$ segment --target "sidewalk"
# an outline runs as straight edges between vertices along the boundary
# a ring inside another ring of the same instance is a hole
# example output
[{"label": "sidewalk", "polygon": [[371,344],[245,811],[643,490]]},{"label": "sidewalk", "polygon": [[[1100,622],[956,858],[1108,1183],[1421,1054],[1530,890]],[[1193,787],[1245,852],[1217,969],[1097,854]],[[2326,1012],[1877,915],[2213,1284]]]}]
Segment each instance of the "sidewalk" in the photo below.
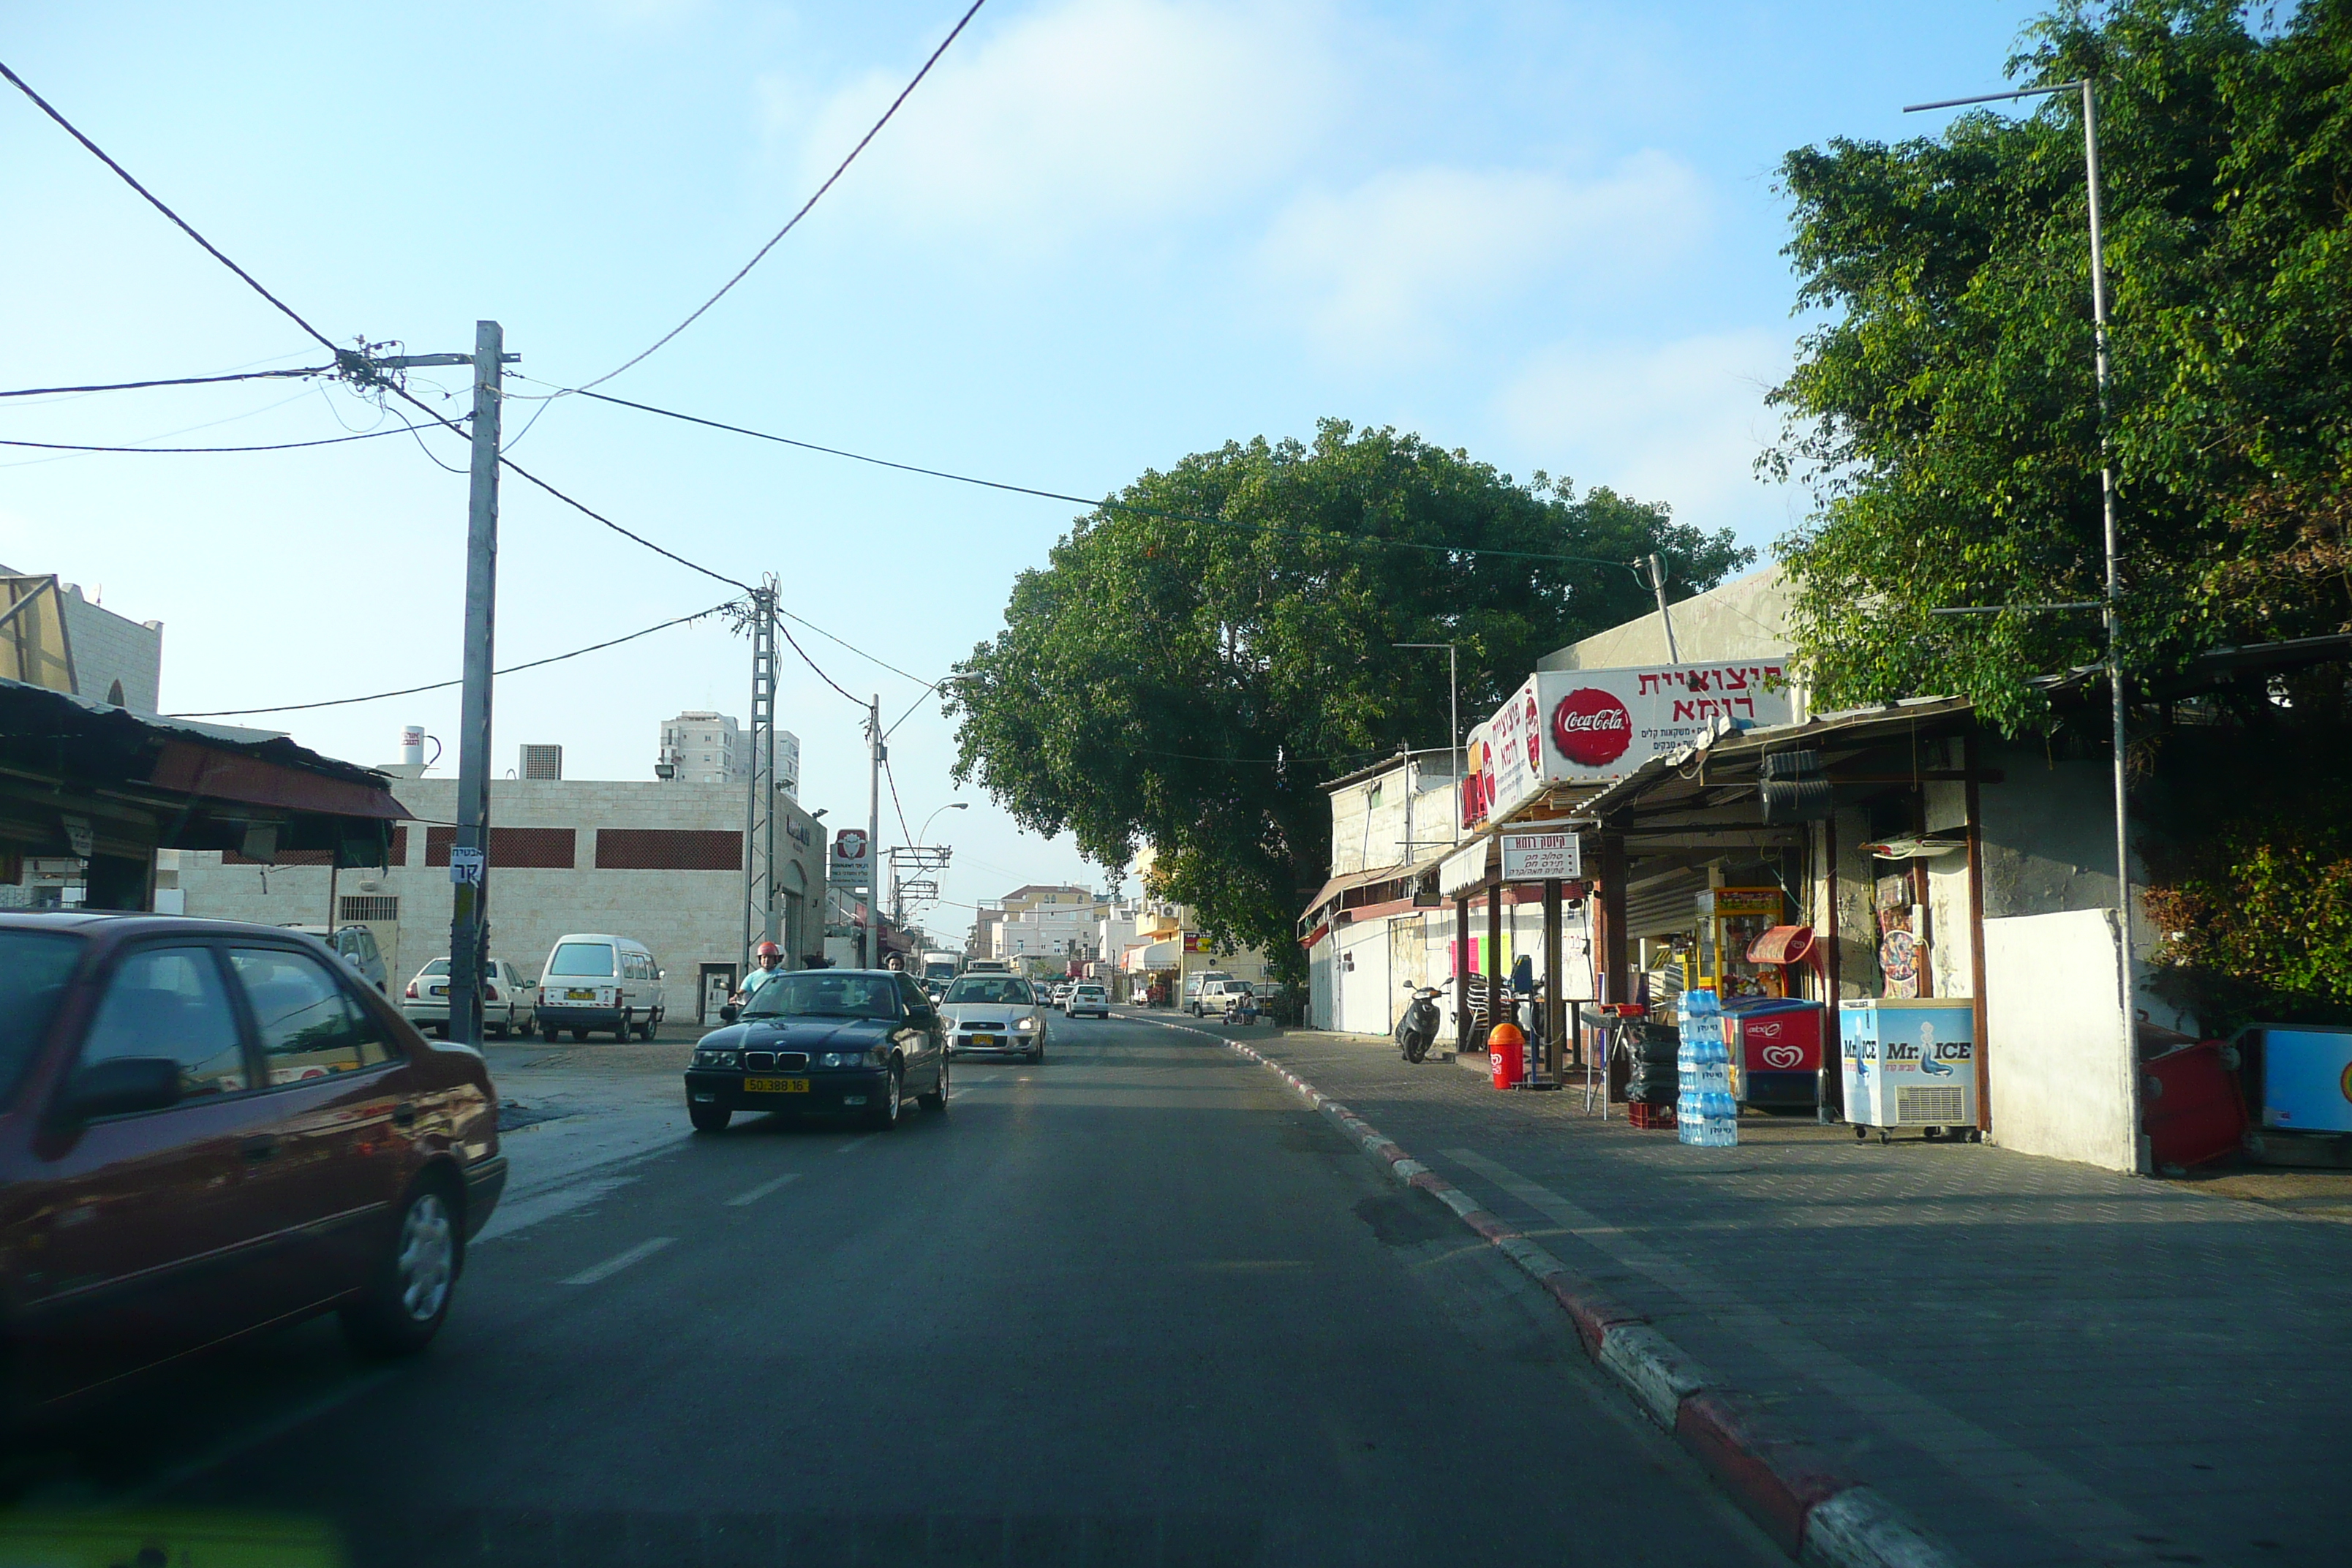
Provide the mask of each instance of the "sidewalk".
[{"label": "sidewalk", "polygon": [[[2193,1183],[2144,1181],[1981,1145],[1856,1142],[1848,1128],[1748,1116],[1738,1149],[1704,1149],[1584,1114],[1581,1091],[1502,1094],[1454,1064],[1406,1065],[1385,1039],[1214,1026],[1329,1095],[1581,1273],[1979,1563],[2342,1563],[2347,1558],[2343,1471],[2352,1397],[2352,1224],[2340,1177],[2291,1189],[2273,1174]],[[1575,1456],[1550,1456],[1554,1481],[1573,1484]]]}]

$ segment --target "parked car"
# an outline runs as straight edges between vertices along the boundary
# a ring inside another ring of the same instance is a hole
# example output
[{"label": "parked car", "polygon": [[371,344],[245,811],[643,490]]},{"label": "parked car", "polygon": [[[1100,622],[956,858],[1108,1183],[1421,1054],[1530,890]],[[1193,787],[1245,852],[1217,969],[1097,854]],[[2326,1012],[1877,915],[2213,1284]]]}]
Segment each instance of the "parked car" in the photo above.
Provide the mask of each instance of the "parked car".
[{"label": "parked car", "polygon": [[505,1183],[495,1092],[479,1053],[429,1042],[322,942],[286,928],[174,917],[0,913],[0,1321],[22,1410],[68,1399],[114,1377],[265,1325],[335,1310],[354,1346],[386,1355],[422,1349],[446,1321],[468,1242],[489,1216]]},{"label": "parked car", "polygon": [[722,1132],[738,1111],[851,1111],[884,1131],[898,1125],[908,1086],[925,1110],[944,1110],[950,1088],[941,1017],[913,977],[903,972],[830,969],[783,973],[762,986],[740,1010],[730,1004],[721,1010],[729,1024],[698,1042],[684,1078],[689,1117],[697,1132]]},{"label": "parked car", "polygon": [[1075,985],[1062,1005],[1065,1016],[1072,1017],[1088,1015],[1107,1019],[1110,1016],[1108,991],[1103,984],[1090,982]]},{"label": "parked car", "polygon": [[951,985],[941,1005],[947,1030],[947,1047],[950,1054],[982,1050],[1024,1055],[1032,1062],[1043,1062],[1046,1047],[1046,1012],[1029,979],[1007,974],[966,973]]},{"label": "parked car", "polygon": [[575,1041],[584,1041],[592,1031],[611,1029],[616,1040],[626,1042],[633,1031],[648,1040],[666,1016],[663,975],[646,945],[628,937],[604,933],[574,933],[558,937],[542,969],[534,1008],[534,1022],[548,1041],[554,1041],[562,1030],[569,1028]]},{"label": "parked car", "polygon": [[[483,1012],[485,1034],[497,1038],[531,1033],[534,1025],[535,988],[510,962],[493,958],[483,979]],[[446,1039],[449,1016],[447,992],[450,960],[441,957],[427,963],[406,984],[400,1005],[404,1016],[412,1026]]]},{"label": "parked car", "polygon": [[1251,983],[1229,978],[1209,980],[1200,989],[1195,998],[1192,1009],[1196,1016],[1223,1016],[1234,1004],[1255,994]]},{"label": "parked car", "polygon": [[328,945],[381,994],[389,994],[389,968],[372,930],[362,924],[347,924],[331,929],[327,926],[288,922],[278,929],[294,931],[318,938]]},{"label": "parked car", "polygon": [[1204,1016],[1204,1008],[1201,999],[1202,991],[1209,984],[1232,979],[1228,973],[1218,971],[1205,971],[1185,977],[1181,997],[1181,1005],[1186,1012],[1196,1017]]}]

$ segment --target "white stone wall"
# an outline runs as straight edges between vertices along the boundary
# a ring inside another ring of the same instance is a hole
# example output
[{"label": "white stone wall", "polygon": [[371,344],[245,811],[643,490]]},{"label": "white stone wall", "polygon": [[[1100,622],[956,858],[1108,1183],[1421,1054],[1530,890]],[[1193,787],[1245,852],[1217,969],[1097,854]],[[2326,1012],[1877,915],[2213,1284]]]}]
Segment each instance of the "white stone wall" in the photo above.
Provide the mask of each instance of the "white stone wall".
[{"label": "white stone wall", "polygon": [[[643,941],[669,976],[671,1016],[691,1016],[699,963],[741,963],[742,871],[595,869],[595,834],[602,827],[742,831],[744,803],[740,787],[637,782],[497,780],[491,785],[491,820],[497,826],[574,828],[576,861],[571,869],[491,867],[490,921],[492,952],[536,978],[557,936],[584,931],[615,932]],[[335,878],[338,896],[393,894],[401,900],[397,924],[373,926],[389,962],[395,992],[423,963],[446,953],[453,893],[446,867],[426,866],[426,826],[454,820],[455,780],[419,779],[396,782],[394,795],[419,818],[409,823],[404,864],[383,869],[345,869]],[[326,868],[226,865],[217,851],[179,853],[178,880],[186,915],[268,923],[324,923],[330,915]],[[807,833],[807,845],[780,833],[780,883],[786,890],[823,887],[824,837],[812,819],[793,806],[788,819]],[[803,901],[798,931],[786,930],[791,963],[815,948],[820,913]]]},{"label": "white stone wall", "polygon": [[85,599],[77,584],[60,584],[60,596],[75,668],[78,695],[91,700],[110,701],[112,684],[121,680],[124,706],[136,711],[153,712],[159,710],[162,622],[134,622]]}]

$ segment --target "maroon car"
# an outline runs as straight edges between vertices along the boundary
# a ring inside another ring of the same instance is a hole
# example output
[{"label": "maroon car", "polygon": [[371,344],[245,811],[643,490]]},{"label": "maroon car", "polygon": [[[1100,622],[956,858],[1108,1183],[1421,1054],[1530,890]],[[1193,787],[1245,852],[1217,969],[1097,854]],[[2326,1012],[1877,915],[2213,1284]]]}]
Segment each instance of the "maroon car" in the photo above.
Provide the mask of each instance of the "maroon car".
[{"label": "maroon car", "polygon": [[398,1354],[425,1346],[445,1321],[467,1241],[485,1223],[504,1184],[493,1088],[478,1052],[427,1041],[318,940],[279,928],[141,915],[0,914],[0,1321],[10,1390],[20,1410],[222,1338],[334,1309],[352,1343],[366,1353]]}]

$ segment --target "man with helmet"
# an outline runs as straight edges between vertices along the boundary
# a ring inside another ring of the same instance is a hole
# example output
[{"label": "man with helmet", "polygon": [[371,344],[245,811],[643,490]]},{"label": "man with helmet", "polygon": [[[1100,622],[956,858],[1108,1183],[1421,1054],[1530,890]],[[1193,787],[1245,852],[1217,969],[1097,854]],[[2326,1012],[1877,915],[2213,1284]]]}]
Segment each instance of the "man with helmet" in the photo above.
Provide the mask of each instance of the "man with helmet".
[{"label": "man with helmet", "polygon": [[745,1005],[770,980],[783,973],[782,947],[774,941],[762,941],[755,949],[756,966],[731,999],[738,1005]]}]

